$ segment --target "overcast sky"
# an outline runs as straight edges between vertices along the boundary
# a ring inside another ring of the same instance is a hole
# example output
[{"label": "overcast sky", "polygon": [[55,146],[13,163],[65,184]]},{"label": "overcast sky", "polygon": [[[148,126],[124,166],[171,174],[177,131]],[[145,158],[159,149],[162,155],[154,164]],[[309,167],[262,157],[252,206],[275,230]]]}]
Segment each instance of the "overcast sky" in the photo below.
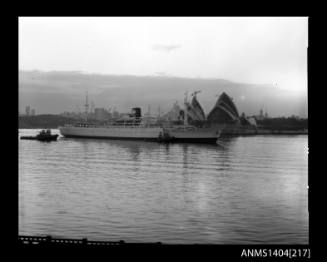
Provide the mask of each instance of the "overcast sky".
[{"label": "overcast sky", "polygon": [[19,17],[19,70],[35,70],[82,71],[88,73],[146,75],[161,75],[185,77],[220,78],[243,83],[272,84],[281,89],[286,89],[301,93],[306,93],[307,85],[307,64],[308,18],[234,18],[200,17],[189,18],[177,17],[100,17]]}]

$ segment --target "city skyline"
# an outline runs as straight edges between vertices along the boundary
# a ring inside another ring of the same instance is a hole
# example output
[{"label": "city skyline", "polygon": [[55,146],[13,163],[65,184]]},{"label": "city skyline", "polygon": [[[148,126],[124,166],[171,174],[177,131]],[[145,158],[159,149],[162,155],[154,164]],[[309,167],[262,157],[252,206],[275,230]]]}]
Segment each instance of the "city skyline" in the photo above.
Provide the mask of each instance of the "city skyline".
[{"label": "city skyline", "polygon": [[[94,107],[94,109],[87,112],[89,116],[103,120],[107,118],[103,117],[99,117],[99,115],[104,115],[112,117],[117,117],[131,113],[129,112],[123,112],[117,111],[115,107]],[[246,114],[243,112],[240,114],[248,117],[256,117],[260,119],[271,117],[270,116],[268,111],[266,107],[258,109],[258,114]],[[84,111],[79,108],[78,108],[74,111],[64,111],[58,114],[52,114],[55,115],[73,116],[84,117],[85,115],[85,111]],[[29,105],[25,107],[25,114],[20,112],[19,110],[19,115],[22,116],[29,116],[44,115],[48,115],[42,113],[36,114],[36,109],[31,107],[30,105]],[[148,107],[148,111],[144,112],[143,113],[143,114],[147,114],[149,116],[160,116],[160,107],[158,107],[158,112],[153,113],[155,110],[151,111],[151,107]],[[292,114],[294,115],[288,115],[278,116],[275,118],[282,117],[293,117],[300,118],[300,116],[296,115]],[[162,115],[169,114],[170,110],[166,112],[161,112]],[[31,113],[27,113],[27,108],[30,108]],[[173,110],[173,107],[177,104],[174,104],[172,108]],[[206,116],[208,115],[207,113]]]},{"label": "city skyline", "polygon": [[27,104],[37,108],[39,113],[50,114],[56,114],[66,111],[71,111],[75,110],[77,106],[83,107],[86,92],[88,92],[90,100],[96,101],[97,106],[104,107],[115,107],[120,111],[128,111],[133,107],[142,107],[144,112],[149,107],[154,108],[161,107],[163,111],[170,109],[173,104],[177,101],[182,104],[184,99],[184,93],[187,91],[191,93],[197,90],[203,91],[198,96],[199,101],[203,106],[204,111],[207,112],[213,107],[216,99],[215,97],[223,92],[227,92],[236,102],[241,110],[248,114],[252,114],[257,113],[260,108],[264,107],[269,110],[271,116],[288,115],[299,115],[303,117],[307,117],[307,98],[306,94],[299,94],[293,91],[287,90],[282,91],[270,85],[254,85],[234,82],[222,79],[206,79],[180,78],[164,76],[147,77],[87,74],[75,72],[53,72],[31,71],[19,71],[19,105],[22,110]]}]

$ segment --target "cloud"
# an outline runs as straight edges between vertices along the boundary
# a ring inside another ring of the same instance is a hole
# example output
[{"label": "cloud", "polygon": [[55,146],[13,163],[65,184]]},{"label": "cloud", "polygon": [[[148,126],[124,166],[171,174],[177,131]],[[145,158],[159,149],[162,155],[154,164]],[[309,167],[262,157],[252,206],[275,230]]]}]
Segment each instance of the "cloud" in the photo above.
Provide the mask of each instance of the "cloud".
[{"label": "cloud", "polygon": [[165,72],[156,72],[155,74],[159,76],[167,76],[169,75]]},{"label": "cloud", "polygon": [[182,47],[180,46],[182,45],[163,45],[157,44],[152,46],[153,50],[158,51],[162,51],[169,52]]}]

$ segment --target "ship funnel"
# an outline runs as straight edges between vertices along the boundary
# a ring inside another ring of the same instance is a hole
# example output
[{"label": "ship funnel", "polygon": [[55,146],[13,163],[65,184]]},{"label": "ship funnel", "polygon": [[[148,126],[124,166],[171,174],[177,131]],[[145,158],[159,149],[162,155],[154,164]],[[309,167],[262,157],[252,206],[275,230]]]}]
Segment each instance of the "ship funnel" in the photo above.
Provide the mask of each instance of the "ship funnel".
[{"label": "ship funnel", "polygon": [[141,117],[141,108],[137,107],[136,108],[132,108],[132,113],[134,117],[139,118]]}]

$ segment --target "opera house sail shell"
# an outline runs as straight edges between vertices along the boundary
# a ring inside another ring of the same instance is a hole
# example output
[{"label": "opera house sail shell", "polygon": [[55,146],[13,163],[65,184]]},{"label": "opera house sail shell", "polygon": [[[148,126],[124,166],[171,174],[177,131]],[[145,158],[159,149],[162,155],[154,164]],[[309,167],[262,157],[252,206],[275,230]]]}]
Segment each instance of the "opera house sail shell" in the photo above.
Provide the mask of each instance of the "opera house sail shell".
[{"label": "opera house sail shell", "polygon": [[189,121],[205,121],[206,119],[205,114],[200,104],[197,100],[195,95],[193,95],[193,99],[192,99],[191,103],[187,102],[185,102],[186,109],[188,120]]},{"label": "opera house sail shell", "polygon": [[[205,121],[206,117],[203,109],[200,104],[196,98],[195,94],[192,99],[191,103],[187,102],[185,104],[188,120],[193,121]],[[173,121],[182,120],[184,119],[184,109],[180,108],[176,102],[171,110],[162,117],[166,119]]]},{"label": "opera house sail shell", "polygon": [[236,124],[240,122],[239,117],[239,115],[236,107],[232,100],[226,93],[222,93],[222,94],[217,101],[214,107],[208,115],[207,120],[212,123],[232,124]]},{"label": "opera house sail shell", "polygon": [[196,116],[196,120],[199,120],[204,121],[206,119],[204,111],[200,104],[196,98],[196,96],[194,95],[192,100],[191,103],[192,110],[195,116]]}]

